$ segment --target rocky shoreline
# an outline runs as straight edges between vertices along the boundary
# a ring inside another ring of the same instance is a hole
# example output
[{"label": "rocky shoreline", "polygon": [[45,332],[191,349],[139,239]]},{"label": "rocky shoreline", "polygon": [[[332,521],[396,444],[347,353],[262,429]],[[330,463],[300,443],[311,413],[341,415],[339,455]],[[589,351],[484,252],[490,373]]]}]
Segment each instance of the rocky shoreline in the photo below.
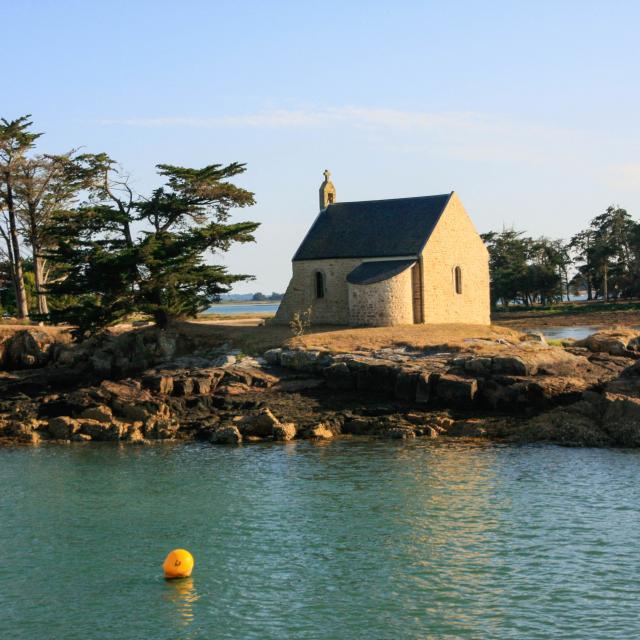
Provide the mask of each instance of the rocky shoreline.
[{"label": "rocky shoreline", "polygon": [[640,333],[626,329],[602,331],[583,341],[560,347],[548,346],[541,335],[530,334],[494,339],[471,339],[458,346],[415,350],[408,347],[343,353],[287,348],[270,349],[261,357],[248,357],[227,345],[203,348],[169,332],[146,329],[118,336],[105,336],[78,346],[59,344],[38,329],[25,329],[0,345],[0,360],[5,370],[0,378],[0,443],[17,443],[110,441],[141,444],[163,440],[197,440],[223,444],[362,436],[396,439],[470,437],[509,442],[548,442],[576,446],[640,446]]}]

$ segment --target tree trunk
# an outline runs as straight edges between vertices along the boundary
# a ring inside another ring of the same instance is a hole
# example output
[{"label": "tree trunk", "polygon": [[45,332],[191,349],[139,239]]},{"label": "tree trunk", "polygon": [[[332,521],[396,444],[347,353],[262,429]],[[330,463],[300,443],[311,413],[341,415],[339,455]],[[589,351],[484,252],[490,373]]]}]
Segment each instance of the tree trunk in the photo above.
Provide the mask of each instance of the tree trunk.
[{"label": "tree trunk", "polygon": [[3,230],[2,235],[5,241],[7,248],[7,253],[9,265],[9,275],[15,291],[15,274],[13,253],[10,240],[8,236],[6,236]]},{"label": "tree trunk", "polygon": [[11,181],[9,178],[6,182],[6,196],[7,208],[9,216],[9,232],[14,262],[14,284],[15,288],[18,318],[23,319],[28,319],[29,315],[28,304],[24,279],[19,243],[15,211]]},{"label": "tree trunk", "polygon": [[35,276],[35,286],[37,298],[38,312],[41,315],[45,315],[49,313],[47,298],[44,292],[45,279],[44,274],[44,263],[43,258],[39,254],[38,248],[34,245],[33,250],[34,276]]},{"label": "tree trunk", "polygon": [[605,261],[603,269],[603,293],[604,301],[607,302],[609,298],[608,289],[608,265]]},{"label": "tree trunk", "polygon": [[154,312],[154,319],[156,324],[160,329],[164,329],[168,326],[169,318],[165,311],[161,309],[156,309]]}]

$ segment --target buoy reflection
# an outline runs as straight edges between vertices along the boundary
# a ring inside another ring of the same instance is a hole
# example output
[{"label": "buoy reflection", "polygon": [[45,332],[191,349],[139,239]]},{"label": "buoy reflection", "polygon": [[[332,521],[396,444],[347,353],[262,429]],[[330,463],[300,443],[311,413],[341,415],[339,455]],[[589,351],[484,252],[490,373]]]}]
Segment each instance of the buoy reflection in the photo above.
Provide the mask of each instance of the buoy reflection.
[{"label": "buoy reflection", "polygon": [[187,626],[193,622],[194,617],[193,605],[200,598],[195,588],[193,578],[189,577],[190,578],[178,579],[166,582],[165,599],[175,604],[178,615],[178,619],[182,626]]}]

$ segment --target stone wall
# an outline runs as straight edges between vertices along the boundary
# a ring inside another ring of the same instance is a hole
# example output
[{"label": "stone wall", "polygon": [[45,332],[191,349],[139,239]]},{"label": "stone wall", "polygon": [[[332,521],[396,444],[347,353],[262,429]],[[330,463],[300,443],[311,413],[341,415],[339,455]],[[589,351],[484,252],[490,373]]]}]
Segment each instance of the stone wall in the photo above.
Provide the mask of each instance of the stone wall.
[{"label": "stone wall", "polygon": [[[458,197],[454,192],[422,255],[424,322],[430,324],[441,323],[490,324],[490,304],[488,252]],[[457,265],[462,269],[462,294],[456,294],[454,271]]]},{"label": "stone wall", "polygon": [[[362,259],[330,259],[326,260],[297,261],[292,263],[293,267],[293,272],[291,280],[273,322],[277,324],[287,324],[295,312],[302,312],[312,307],[312,322],[318,324],[330,324],[345,325],[349,324],[349,296],[346,278],[349,273],[362,263]],[[318,270],[324,274],[325,286],[325,296],[321,298],[316,298],[315,275]]]},{"label": "stone wall", "polygon": [[386,326],[413,323],[411,269],[409,268],[396,276],[383,281],[367,285],[348,284],[350,324],[356,326]]},{"label": "stone wall", "polygon": [[[472,222],[458,198],[454,192],[421,257],[423,292],[423,321],[428,324],[443,323],[490,324],[490,306],[488,253]],[[412,294],[410,269],[389,281],[370,285],[348,285],[346,278],[364,259],[330,259],[293,262],[293,275],[273,322],[277,324],[288,324],[295,312],[302,312],[312,308],[312,323],[344,325],[352,324],[367,325],[413,324]],[[318,270],[325,275],[325,297],[316,298],[315,275]],[[458,265],[462,271],[462,294],[456,294],[454,272]],[[357,305],[364,302],[363,308],[358,312]]]}]

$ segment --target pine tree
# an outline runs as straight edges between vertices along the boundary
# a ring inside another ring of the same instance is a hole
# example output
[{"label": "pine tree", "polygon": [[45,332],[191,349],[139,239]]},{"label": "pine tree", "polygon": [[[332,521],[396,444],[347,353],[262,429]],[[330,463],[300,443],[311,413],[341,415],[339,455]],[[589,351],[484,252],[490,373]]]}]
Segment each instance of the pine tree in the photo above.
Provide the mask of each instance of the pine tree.
[{"label": "pine tree", "polygon": [[[235,243],[254,242],[253,234],[259,225],[254,222],[229,223],[231,209],[255,204],[253,194],[228,181],[245,171],[245,164],[233,163],[225,166],[217,164],[197,169],[158,164],[158,172],[165,180],[165,184],[154,191],[149,198],[135,197],[126,180],[116,172],[114,162],[104,154],[81,157],[77,171],[84,172],[91,185],[92,202],[56,217],[49,231],[56,239],[58,245],[49,258],[68,271],[66,278],[49,287],[51,296],[75,296],[78,303],[51,313],[54,322],[68,322],[77,326],[76,336],[81,337],[120,321],[133,312],[150,314],[161,328],[174,319],[194,316],[229,291],[233,283],[249,279],[253,276],[227,273],[225,266],[207,263],[206,259],[216,253],[225,252]],[[141,230],[135,236],[133,228]]]},{"label": "pine tree", "polygon": [[32,123],[28,114],[11,121],[0,119],[0,208],[5,209],[7,214],[7,230],[3,232],[8,248],[8,255],[12,265],[11,273],[16,296],[18,317],[23,319],[28,318],[29,314],[27,295],[25,285],[18,227],[18,205],[16,195],[16,189],[20,174],[28,161],[27,154],[34,147],[36,140],[43,134],[30,132]]}]

